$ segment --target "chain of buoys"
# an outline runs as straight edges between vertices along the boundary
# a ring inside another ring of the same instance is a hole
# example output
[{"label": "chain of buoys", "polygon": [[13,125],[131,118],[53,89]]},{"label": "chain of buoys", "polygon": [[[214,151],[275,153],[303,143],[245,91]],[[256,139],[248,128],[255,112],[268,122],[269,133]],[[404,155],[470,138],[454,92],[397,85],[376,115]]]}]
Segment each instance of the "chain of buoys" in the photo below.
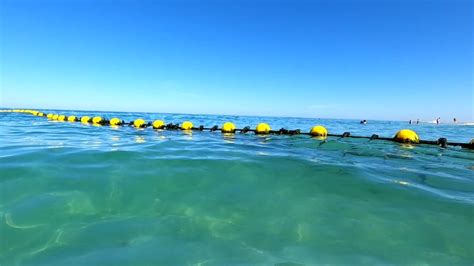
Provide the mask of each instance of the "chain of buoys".
[{"label": "chain of buoys", "polygon": [[167,130],[176,130],[219,131],[227,134],[242,133],[244,134],[249,132],[261,135],[275,134],[278,135],[308,135],[319,139],[324,140],[328,137],[351,138],[360,138],[372,140],[378,140],[393,141],[401,143],[418,144],[424,144],[437,145],[444,148],[451,146],[458,146],[470,149],[474,149],[474,139],[469,143],[448,142],[446,138],[440,138],[436,141],[420,140],[416,132],[409,129],[404,129],[397,132],[392,138],[380,137],[374,134],[369,137],[365,136],[354,136],[347,132],[340,134],[329,134],[325,126],[317,125],[311,128],[309,132],[301,132],[301,129],[290,130],[282,128],[278,130],[272,130],[269,124],[263,123],[258,124],[255,129],[251,129],[249,126],[239,129],[231,122],[224,123],[220,129],[217,125],[209,128],[203,126],[195,127],[190,121],[186,121],[181,124],[166,124],[161,120],[156,120],[152,122],[148,122],[142,119],[138,119],[128,122],[115,117],[110,119],[106,119],[100,116],[92,117],[86,116],[78,117],[73,115],[69,116],[51,113],[46,113],[34,110],[16,109],[8,109],[6,110],[0,110],[0,112],[4,112],[25,113],[46,118],[52,120],[74,122],[78,122],[97,125],[124,126],[132,126],[136,128],[145,128],[150,127],[154,129]]}]

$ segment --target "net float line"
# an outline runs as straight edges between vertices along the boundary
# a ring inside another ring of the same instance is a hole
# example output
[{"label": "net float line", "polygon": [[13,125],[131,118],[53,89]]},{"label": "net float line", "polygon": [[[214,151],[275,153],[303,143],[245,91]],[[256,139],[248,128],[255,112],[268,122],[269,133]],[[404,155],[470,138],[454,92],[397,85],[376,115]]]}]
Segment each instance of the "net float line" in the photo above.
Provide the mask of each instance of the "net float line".
[{"label": "net float line", "polygon": [[195,127],[191,121],[185,121],[181,124],[177,123],[176,124],[170,123],[166,124],[163,120],[146,121],[142,119],[138,119],[127,122],[116,117],[109,119],[104,118],[100,116],[82,116],[82,117],[71,115],[67,116],[62,114],[46,113],[37,110],[21,109],[8,109],[6,110],[0,110],[0,112],[23,113],[46,118],[50,120],[69,122],[78,122],[86,124],[91,124],[103,126],[129,126],[137,128],[150,128],[162,130],[182,130],[209,131],[211,132],[218,131],[229,134],[242,133],[240,134],[251,133],[259,135],[306,135],[323,140],[328,137],[349,138],[354,138],[374,140],[382,140],[403,143],[436,145],[445,148],[449,146],[458,146],[469,149],[474,149],[474,138],[470,143],[448,142],[447,138],[440,138],[437,140],[420,140],[417,133],[409,129],[404,129],[397,131],[393,138],[381,137],[375,133],[370,136],[360,136],[352,135],[349,131],[342,134],[335,134],[329,133],[327,129],[321,125],[314,126],[307,132],[303,132],[299,129],[290,130],[283,128],[274,131],[267,123],[260,123],[253,129],[248,126],[242,128],[238,128],[231,122],[226,122],[220,127],[216,125],[212,127],[205,127],[202,125]]}]

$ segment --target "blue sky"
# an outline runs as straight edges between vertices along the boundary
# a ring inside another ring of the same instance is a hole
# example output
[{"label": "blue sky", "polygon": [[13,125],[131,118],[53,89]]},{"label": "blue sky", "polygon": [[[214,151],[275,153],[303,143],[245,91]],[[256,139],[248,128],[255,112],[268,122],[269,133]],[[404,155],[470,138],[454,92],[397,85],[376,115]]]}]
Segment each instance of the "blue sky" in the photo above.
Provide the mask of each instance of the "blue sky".
[{"label": "blue sky", "polygon": [[227,114],[404,120],[413,119],[432,120],[439,116],[443,119],[473,120],[473,5],[471,1],[352,1],[348,0],[324,1],[99,1],[86,0],[57,1],[0,0],[0,87],[0,106],[7,107],[54,108],[67,109]]}]

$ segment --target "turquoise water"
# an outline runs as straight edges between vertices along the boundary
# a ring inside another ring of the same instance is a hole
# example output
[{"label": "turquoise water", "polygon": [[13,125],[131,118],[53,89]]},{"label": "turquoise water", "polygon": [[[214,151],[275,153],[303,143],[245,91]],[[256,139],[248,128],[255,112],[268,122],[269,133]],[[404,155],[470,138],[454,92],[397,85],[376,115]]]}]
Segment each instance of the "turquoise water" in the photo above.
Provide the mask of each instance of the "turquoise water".
[{"label": "turquoise water", "polygon": [[[141,130],[129,127],[114,128],[53,121],[29,115],[7,113],[0,116],[0,265],[218,265],[241,264],[283,265],[342,264],[409,264],[472,265],[474,257],[474,154],[472,150],[421,145],[414,147],[389,142],[330,138],[327,143],[304,136],[286,136],[224,135],[220,133]],[[355,135],[377,135],[389,137],[402,128],[412,128],[424,139],[435,140],[440,137],[447,137],[449,141],[469,142],[474,135],[474,126],[421,124],[410,126],[401,122],[369,121],[368,125],[360,125],[358,121],[313,119],[136,113],[64,112],[62,114],[116,116],[128,121],[136,118],[159,119],[175,123],[191,120],[195,125],[214,126],[232,120],[239,128],[267,121],[275,130],[283,127],[307,130],[315,124],[325,125],[332,134],[348,131]]]}]

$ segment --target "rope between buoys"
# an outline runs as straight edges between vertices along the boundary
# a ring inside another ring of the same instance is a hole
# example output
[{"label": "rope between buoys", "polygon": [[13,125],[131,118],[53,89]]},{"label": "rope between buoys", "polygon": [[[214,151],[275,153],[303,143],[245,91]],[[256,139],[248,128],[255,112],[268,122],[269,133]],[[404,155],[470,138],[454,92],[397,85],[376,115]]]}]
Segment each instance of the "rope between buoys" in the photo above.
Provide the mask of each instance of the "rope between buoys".
[{"label": "rope between buoys", "polygon": [[127,122],[118,118],[106,119],[99,116],[90,117],[86,116],[79,117],[74,115],[69,116],[51,113],[47,114],[40,111],[24,109],[8,109],[6,110],[0,110],[0,112],[20,113],[24,113],[59,121],[68,122],[75,122],[88,123],[96,125],[125,126],[132,126],[138,128],[144,128],[151,127],[155,129],[168,130],[182,130],[211,131],[209,132],[220,131],[226,134],[239,133],[244,134],[249,132],[264,135],[270,134],[277,135],[306,135],[324,139],[328,137],[351,138],[392,141],[403,143],[436,145],[445,148],[449,146],[459,146],[463,148],[474,149],[474,138],[470,143],[448,142],[446,138],[440,138],[436,141],[426,140],[420,140],[418,136],[414,131],[407,129],[403,129],[397,132],[394,137],[390,138],[384,137],[380,137],[374,133],[372,136],[361,136],[351,135],[349,131],[342,134],[330,134],[325,127],[319,125],[312,127],[309,132],[303,132],[299,129],[290,130],[283,128],[276,130],[272,130],[268,124],[264,123],[258,124],[254,130],[248,126],[241,128],[237,128],[233,123],[229,122],[224,123],[222,127],[215,126],[211,127],[205,127],[202,125],[196,128],[191,122],[186,121],[181,124],[176,124],[170,123],[166,125],[164,121],[158,120],[149,123],[142,119],[137,119],[133,121]]}]

